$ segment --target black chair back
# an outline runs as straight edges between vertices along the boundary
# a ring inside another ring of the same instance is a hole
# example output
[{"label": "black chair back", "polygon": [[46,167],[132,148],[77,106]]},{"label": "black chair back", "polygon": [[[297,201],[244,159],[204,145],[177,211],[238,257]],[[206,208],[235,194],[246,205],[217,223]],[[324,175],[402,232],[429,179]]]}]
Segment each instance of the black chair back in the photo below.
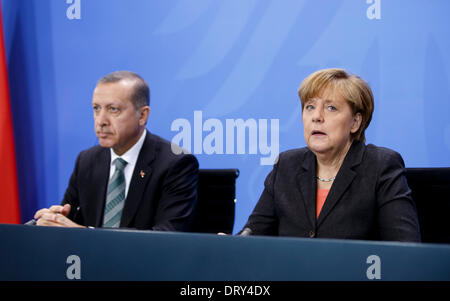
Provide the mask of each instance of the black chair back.
[{"label": "black chair back", "polygon": [[412,191],[413,200],[415,201],[421,230],[422,242],[437,243],[450,243],[450,168],[406,168],[406,175],[409,187]]},{"label": "black chair back", "polygon": [[222,232],[231,234],[233,230],[235,215],[235,188],[236,179],[239,175],[239,169],[199,169],[198,194],[198,198],[196,214],[193,226],[193,232],[208,233],[215,233]]}]

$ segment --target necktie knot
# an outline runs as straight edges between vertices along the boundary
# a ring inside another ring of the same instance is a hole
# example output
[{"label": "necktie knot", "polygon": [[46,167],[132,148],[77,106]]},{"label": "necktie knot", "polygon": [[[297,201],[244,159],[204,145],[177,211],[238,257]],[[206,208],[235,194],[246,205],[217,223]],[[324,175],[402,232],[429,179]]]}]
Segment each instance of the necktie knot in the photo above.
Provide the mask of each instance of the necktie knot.
[{"label": "necktie knot", "polygon": [[127,162],[123,159],[119,157],[114,160],[114,164],[116,168],[117,169],[121,171],[123,171],[128,162]]}]

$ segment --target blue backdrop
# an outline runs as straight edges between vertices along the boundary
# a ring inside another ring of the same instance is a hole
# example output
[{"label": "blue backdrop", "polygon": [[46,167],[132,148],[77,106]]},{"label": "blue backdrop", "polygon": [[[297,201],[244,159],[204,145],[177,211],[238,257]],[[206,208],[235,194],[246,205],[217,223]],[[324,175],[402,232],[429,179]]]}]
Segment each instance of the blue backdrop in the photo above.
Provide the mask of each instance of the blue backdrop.
[{"label": "blue backdrop", "polygon": [[[450,1],[325,0],[321,1],[283,0],[132,0],[2,0],[4,28],[11,94],[22,216],[23,221],[29,219],[37,209],[61,202],[78,152],[97,143],[93,128],[91,97],[96,81],[102,76],[114,70],[133,70],[148,80],[152,92],[149,130],[169,140],[184,134],[183,145],[196,154],[202,168],[240,168],[241,174],[237,181],[237,194],[235,232],[242,227],[262,192],[264,179],[272,167],[266,163],[275,152],[305,146],[297,88],[306,76],[319,68],[340,67],[365,78],[372,87],[375,98],[375,113],[367,134],[367,142],[392,148],[402,154],[407,167],[434,167],[450,165],[450,23],[449,19]],[[247,131],[230,138],[226,130],[228,121],[235,122],[246,121]],[[245,147],[238,150],[241,137]]]}]

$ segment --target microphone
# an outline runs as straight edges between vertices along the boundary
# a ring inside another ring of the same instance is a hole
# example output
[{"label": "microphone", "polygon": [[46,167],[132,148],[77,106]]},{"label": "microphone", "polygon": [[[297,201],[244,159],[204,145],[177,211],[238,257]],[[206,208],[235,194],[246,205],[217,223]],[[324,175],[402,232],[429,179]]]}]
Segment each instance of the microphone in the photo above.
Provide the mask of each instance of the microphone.
[{"label": "microphone", "polygon": [[247,227],[243,229],[239,235],[240,236],[248,236],[252,235],[253,231],[249,228]]}]

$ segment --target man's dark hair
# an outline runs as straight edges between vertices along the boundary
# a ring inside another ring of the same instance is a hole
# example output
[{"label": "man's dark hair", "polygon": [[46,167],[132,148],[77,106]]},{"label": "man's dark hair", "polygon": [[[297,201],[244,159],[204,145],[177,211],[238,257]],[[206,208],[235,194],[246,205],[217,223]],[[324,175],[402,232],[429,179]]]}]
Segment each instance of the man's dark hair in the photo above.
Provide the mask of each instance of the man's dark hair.
[{"label": "man's dark hair", "polygon": [[118,82],[122,80],[128,80],[134,82],[134,90],[131,96],[131,100],[136,109],[138,109],[144,106],[148,106],[150,103],[150,90],[148,85],[144,79],[136,73],[129,71],[115,71],[101,78],[97,83],[98,84],[110,83],[114,83]]}]

